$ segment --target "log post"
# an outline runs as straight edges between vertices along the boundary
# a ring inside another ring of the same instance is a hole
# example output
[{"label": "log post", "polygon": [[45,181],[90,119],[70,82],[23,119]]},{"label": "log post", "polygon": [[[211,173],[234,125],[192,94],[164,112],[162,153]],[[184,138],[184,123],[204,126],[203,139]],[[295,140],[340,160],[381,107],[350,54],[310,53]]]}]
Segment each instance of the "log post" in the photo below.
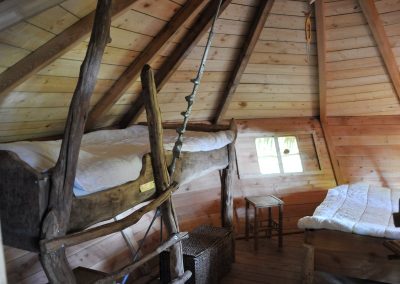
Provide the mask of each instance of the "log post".
[{"label": "log post", "polygon": [[302,283],[305,284],[310,284],[314,283],[314,247],[310,245],[306,244],[302,244],[305,250],[304,259],[302,267]]},{"label": "log post", "polygon": [[[52,179],[52,185],[49,199],[48,212],[44,219],[42,227],[42,239],[51,239],[65,235],[67,230],[71,209],[73,193],[73,189],[80,146],[84,130],[85,123],[89,109],[89,102],[95,86],[103,53],[106,45],[110,38],[109,35],[111,19],[111,0],[99,0],[97,5],[93,28],[86,56],[81,66],[79,79],[70,106],[59,157],[53,170]],[[57,251],[51,253],[41,252],[41,261],[50,283],[76,283],[76,280],[68,264],[64,247],[60,247]]]},{"label": "log post", "polygon": [[235,142],[237,134],[236,122],[232,118],[230,125],[230,129],[235,133],[235,137],[231,144],[228,145],[228,167],[222,170],[221,179],[221,218],[222,226],[233,230],[233,191],[234,177],[236,172],[236,163]]},{"label": "log post", "polygon": [[[145,104],[147,118],[149,131],[149,135],[151,150],[152,165],[156,189],[159,194],[165,190],[170,185],[170,178],[167,167],[163,145],[163,131],[160,111],[157,99],[157,91],[154,79],[154,75],[152,70],[149,65],[144,65],[141,75],[141,79],[143,91],[142,93]],[[171,247],[170,254],[170,264],[171,278],[173,279],[181,277],[184,273],[183,262],[183,255],[181,242],[178,242]],[[166,228],[169,235],[175,234],[179,232],[179,228],[171,197],[161,205],[161,211]]]}]

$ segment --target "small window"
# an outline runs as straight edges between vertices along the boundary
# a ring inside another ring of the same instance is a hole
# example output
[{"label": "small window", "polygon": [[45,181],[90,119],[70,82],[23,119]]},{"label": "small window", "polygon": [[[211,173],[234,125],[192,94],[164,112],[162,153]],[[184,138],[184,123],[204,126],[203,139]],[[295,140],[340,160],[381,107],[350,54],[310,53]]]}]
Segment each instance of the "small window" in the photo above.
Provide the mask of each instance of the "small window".
[{"label": "small window", "polygon": [[297,173],[303,172],[302,162],[296,136],[280,136],[278,137],[274,136],[272,137],[264,137],[255,139],[256,148],[259,166],[261,174]]}]

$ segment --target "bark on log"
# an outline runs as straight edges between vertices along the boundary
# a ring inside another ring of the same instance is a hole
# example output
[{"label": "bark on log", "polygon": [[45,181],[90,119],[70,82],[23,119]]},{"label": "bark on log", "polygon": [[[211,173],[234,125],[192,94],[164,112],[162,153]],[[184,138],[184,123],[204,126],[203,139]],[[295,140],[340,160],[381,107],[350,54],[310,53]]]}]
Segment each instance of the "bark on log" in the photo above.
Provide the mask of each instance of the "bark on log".
[{"label": "bark on log", "polygon": [[[157,91],[154,78],[154,74],[149,65],[145,65],[141,74],[141,79],[143,90],[142,94],[144,97],[146,112],[149,129],[149,134],[153,171],[155,182],[156,190],[160,193],[166,189],[170,182],[170,178],[168,173],[166,160],[163,145],[163,131],[161,118],[161,114],[157,100]],[[171,278],[178,278],[184,274],[182,245],[179,241],[170,249],[170,262]],[[168,234],[171,235],[179,232],[179,228],[172,202],[171,198],[161,206],[161,211]]]},{"label": "bark on log", "polygon": [[222,171],[221,178],[221,218],[222,226],[233,230],[233,192],[234,178],[237,171],[236,168],[236,162],[235,143],[237,132],[236,123],[232,118],[230,125],[230,129],[235,132],[235,139],[232,143],[228,145],[228,167]]},{"label": "bark on log", "polygon": [[42,240],[41,244],[41,248],[42,252],[47,253],[51,253],[57,251],[58,248],[63,247],[63,248],[79,244],[86,241],[92,240],[96,238],[118,232],[126,228],[135,224],[141,219],[143,215],[149,212],[154,210],[169,199],[172,193],[178,188],[178,184],[174,183],[165,191],[154,200],[150,203],[142,207],[124,218],[114,222],[106,224],[93,228],[80,232],[64,236],[49,240]]},{"label": "bark on log", "polygon": [[[49,211],[44,220],[42,228],[42,237],[45,239],[51,239],[66,234],[71,208],[73,183],[74,183],[79,151],[85,123],[89,109],[89,102],[95,86],[103,53],[106,45],[109,40],[109,35],[111,19],[111,0],[99,0],[97,5],[95,18],[92,32],[87,52],[81,67],[79,79],[72,100],[67,119],[66,126],[59,157],[52,176],[52,185],[48,209]],[[68,264],[65,254],[65,248],[60,248],[51,254],[41,253],[41,261],[45,271],[51,283],[76,283],[76,280]]]}]

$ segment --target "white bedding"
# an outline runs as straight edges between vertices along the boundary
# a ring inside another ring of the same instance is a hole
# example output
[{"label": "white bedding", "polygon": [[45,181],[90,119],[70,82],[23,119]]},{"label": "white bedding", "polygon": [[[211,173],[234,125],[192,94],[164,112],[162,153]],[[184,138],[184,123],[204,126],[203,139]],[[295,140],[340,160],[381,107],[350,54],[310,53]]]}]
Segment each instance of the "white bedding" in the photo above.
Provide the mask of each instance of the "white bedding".
[{"label": "white bedding", "polygon": [[[130,181],[137,179],[140,174],[142,163],[142,158],[144,154],[150,152],[148,134],[148,130],[146,126],[135,125],[121,130],[103,130],[85,134],[82,141],[79,157],[76,177],[74,187],[74,192],[77,196],[88,194],[123,184]],[[6,150],[14,152],[23,160],[38,171],[43,172],[54,166],[58,158],[61,144],[61,140],[54,141],[38,141],[30,142],[26,141],[2,144],[0,144],[0,150]],[[200,151],[208,151],[221,148],[233,141],[234,133],[228,130],[213,133],[195,132],[187,131],[184,136],[184,140],[182,151],[187,151],[191,152]],[[177,135],[175,130],[164,130],[164,149],[171,150],[174,144]]]},{"label": "white bedding", "polygon": [[328,229],[354,233],[362,235],[368,235],[376,237],[384,237],[392,239],[400,239],[400,228],[394,227],[392,212],[399,212],[399,206],[400,190],[397,190],[365,184],[359,183],[348,185],[342,185],[329,190],[325,199],[316,209],[313,216],[308,216],[300,219],[297,226],[302,229]]}]

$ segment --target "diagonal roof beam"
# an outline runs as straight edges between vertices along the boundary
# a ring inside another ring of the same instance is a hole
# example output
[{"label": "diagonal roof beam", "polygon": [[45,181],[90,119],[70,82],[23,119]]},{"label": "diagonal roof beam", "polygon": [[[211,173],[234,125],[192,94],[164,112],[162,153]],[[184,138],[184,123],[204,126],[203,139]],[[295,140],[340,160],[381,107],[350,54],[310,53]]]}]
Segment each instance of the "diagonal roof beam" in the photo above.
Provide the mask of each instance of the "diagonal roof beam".
[{"label": "diagonal roof beam", "polygon": [[[193,24],[193,28],[189,30],[184,39],[175,49],[162,65],[155,76],[155,80],[157,88],[157,92],[159,92],[171,76],[177,69],[184,59],[187,57],[211,26],[213,18],[217,9],[218,1],[212,0],[199,16],[197,21]],[[144,104],[142,95],[139,95],[137,99],[133,103],[131,107],[121,120],[118,127],[124,128],[128,126],[131,122],[136,120],[140,116],[144,109]],[[221,6],[219,15],[223,12],[232,0],[224,0]]]},{"label": "diagonal roof beam", "polygon": [[397,95],[400,100],[400,75],[399,68],[396,62],[396,58],[393,52],[382,22],[377,11],[375,4],[373,0],[359,0],[359,4],[368,23],[377,45],[384,62],[389,75]]},{"label": "diagonal roof beam", "polygon": [[182,26],[197,9],[199,7],[206,1],[204,0],[192,0],[187,2],[174,16],[158,34],[153,39],[146,47],[140,55],[135,58],[135,59],[115,82],[107,92],[103,96],[94,107],[90,113],[88,119],[86,126],[86,129],[92,129],[95,125],[96,120],[108,111],[118,100],[130,86],[130,85],[134,83],[139,76],[143,66],[152,60],[171,38]]},{"label": "diagonal roof beam", "polygon": [[[3,72],[0,76],[0,98],[6,95],[16,87],[35,73],[69,50],[90,34],[95,15],[95,11],[93,11],[44,44]],[[114,19],[129,9],[129,7],[138,0],[119,0],[113,2],[111,14]]]},{"label": "diagonal roof beam", "polygon": [[228,81],[227,85],[219,103],[218,104],[216,114],[214,119],[214,123],[219,124],[222,119],[228,108],[234,94],[237,88],[240,83],[241,78],[248,63],[251,55],[262,32],[269,14],[273,5],[274,0],[269,0],[267,1],[260,1],[260,5],[257,9],[257,14],[249,29],[249,33],[245,41],[241,51],[238,57],[236,66],[235,66],[232,74]]}]

